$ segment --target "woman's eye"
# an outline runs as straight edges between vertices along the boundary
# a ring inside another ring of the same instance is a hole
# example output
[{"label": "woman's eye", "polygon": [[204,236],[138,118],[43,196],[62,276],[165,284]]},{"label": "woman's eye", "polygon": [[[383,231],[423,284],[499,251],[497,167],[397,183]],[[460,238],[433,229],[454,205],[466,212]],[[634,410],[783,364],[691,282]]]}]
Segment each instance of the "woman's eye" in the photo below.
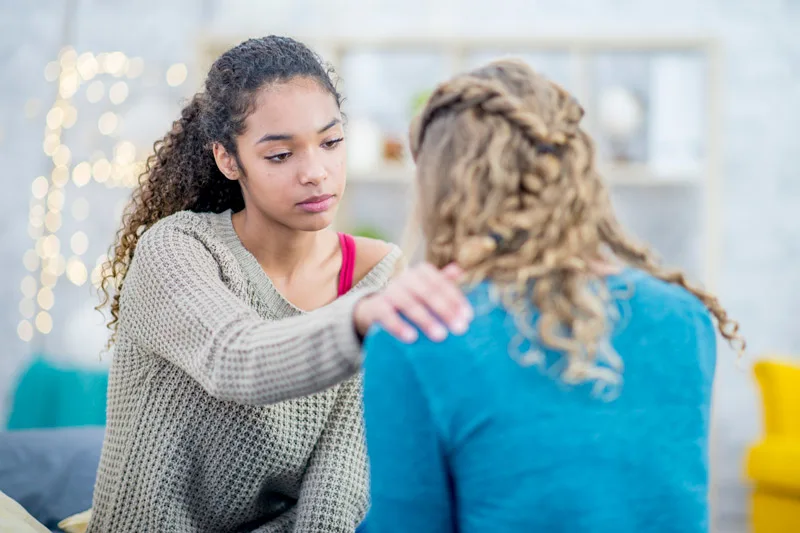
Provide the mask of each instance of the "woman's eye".
[{"label": "woman's eye", "polygon": [[268,160],[279,163],[284,161],[290,157],[291,153],[289,152],[284,152],[286,153],[282,153],[267,157]]},{"label": "woman's eye", "polygon": [[326,148],[330,149],[334,148],[338,145],[343,141],[343,138],[337,138],[339,139],[335,139],[328,141],[327,141],[322,145]]}]

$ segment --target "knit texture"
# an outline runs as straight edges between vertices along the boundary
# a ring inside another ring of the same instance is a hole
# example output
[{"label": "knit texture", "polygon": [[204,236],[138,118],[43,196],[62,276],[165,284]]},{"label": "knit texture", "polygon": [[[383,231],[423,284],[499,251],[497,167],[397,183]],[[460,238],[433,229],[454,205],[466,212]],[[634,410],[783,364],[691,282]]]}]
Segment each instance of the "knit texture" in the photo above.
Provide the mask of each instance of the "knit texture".
[{"label": "knit texture", "polygon": [[119,332],[109,379],[106,435],[97,478],[89,533],[127,531],[202,532],[353,532],[364,516],[368,502],[367,467],[362,418],[359,342],[352,321],[353,306],[360,297],[385,285],[401,253],[396,247],[347,294],[326,307],[305,314],[280,295],[253,255],[246,250],[232,227],[230,211],[220,214],[181,212],[158,222],[141,236],[121,294]]}]

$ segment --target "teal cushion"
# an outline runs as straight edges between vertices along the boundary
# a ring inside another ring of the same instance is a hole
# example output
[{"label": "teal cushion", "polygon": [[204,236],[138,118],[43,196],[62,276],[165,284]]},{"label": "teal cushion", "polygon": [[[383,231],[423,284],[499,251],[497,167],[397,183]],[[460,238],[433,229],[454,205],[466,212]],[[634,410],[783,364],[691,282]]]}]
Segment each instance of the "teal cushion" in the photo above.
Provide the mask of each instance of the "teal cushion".
[{"label": "teal cushion", "polygon": [[10,413],[7,423],[7,429],[23,429],[89,426],[104,426],[106,421],[106,398],[108,382],[108,370],[103,368],[93,369],[74,367],[51,361],[43,356],[37,356],[20,376],[12,400]]}]

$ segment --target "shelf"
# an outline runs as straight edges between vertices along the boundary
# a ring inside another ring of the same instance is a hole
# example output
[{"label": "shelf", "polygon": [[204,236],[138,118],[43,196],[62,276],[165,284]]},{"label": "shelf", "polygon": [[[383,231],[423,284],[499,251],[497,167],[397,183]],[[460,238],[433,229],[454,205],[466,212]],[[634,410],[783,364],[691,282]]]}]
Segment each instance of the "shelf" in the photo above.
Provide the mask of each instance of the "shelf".
[{"label": "shelf", "polygon": [[[597,170],[610,187],[641,187],[645,188],[658,187],[698,187],[704,185],[703,175],[694,174],[657,175],[643,165],[601,165]],[[379,167],[372,171],[348,172],[348,183],[353,184],[364,183],[373,184],[406,185],[411,184],[414,178],[414,169],[401,164],[394,166]]]}]

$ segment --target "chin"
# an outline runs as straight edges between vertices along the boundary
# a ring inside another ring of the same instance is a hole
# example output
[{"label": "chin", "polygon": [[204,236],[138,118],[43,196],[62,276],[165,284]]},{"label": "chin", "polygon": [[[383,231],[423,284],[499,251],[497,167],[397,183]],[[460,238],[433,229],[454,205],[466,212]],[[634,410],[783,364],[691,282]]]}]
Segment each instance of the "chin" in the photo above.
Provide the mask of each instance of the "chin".
[{"label": "chin", "polygon": [[318,231],[323,230],[329,227],[333,224],[335,212],[326,212],[303,217],[292,226],[301,231]]}]

